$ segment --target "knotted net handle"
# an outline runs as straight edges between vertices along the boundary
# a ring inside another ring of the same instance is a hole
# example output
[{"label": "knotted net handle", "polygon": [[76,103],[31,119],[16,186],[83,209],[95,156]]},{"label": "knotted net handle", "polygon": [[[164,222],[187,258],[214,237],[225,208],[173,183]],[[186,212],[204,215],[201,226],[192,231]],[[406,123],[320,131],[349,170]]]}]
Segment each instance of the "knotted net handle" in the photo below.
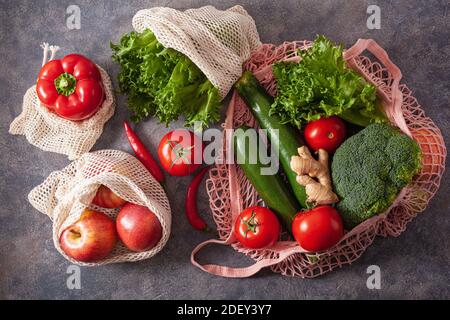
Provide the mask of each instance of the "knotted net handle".
[{"label": "knotted net handle", "polygon": [[381,63],[392,78],[390,86],[390,96],[383,90],[377,90],[385,102],[384,106],[385,112],[391,122],[398,126],[399,129],[412,138],[412,135],[407,125],[402,112],[403,95],[399,87],[402,74],[399,68],[392,62],[387,53],[374,39],[359,39],[355,44],[343,53],[343,57],[351,67],[373,84],[378,88],[378,85],[372,80],[364,69],[356,62],[355,58],[362,54],[366,50],[375,56]]}]

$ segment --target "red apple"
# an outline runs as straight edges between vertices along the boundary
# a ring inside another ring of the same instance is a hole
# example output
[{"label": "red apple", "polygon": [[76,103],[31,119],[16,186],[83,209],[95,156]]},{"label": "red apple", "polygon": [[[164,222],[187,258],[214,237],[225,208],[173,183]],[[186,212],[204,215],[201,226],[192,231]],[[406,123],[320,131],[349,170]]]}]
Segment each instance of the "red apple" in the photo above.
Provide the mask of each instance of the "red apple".
[{"label": "red apple", "polygon": [[117,234],[114,221],[105,214],[95,211],[86,209],[81,216],[79,220],[64,230],[60,237],[60,245],[64,252],[70,257],[76,260],[84,262],[91,262],[101,260],[107,257],[111,252],[115,246],[117,239]]},{"label": "red apple", "polygon": [[119,237],[128,249],[139,252],[151,249],[158,243],[162,236],[162,227],[156,215],[146,207],[130,203],[126,203],[120,210],[116,220],[116,226]]},{"label": "red apple", "polygon": [[121,198],[117,195],[110,189],[107,187],[103,185],[101,185],[98,189],[96,194],[92,202],[94,204],[101,207],[106,208],[117,208],[125,204],[127,202]]}]

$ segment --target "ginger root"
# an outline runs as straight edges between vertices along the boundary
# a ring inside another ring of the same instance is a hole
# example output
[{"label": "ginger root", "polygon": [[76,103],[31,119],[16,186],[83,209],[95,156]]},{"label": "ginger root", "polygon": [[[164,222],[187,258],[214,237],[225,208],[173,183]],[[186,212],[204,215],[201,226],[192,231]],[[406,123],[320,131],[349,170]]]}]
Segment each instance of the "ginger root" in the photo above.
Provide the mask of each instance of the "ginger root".
[{"label": "ginger root", "polygon": [[319,149],[318,154],[318,160],[314,159],[309,150],[305,145],[297,149],[299,156],[291,156],[290,168],[298,174],[296,180],[300,185],[305,186],[305,190],[308,197],[307,202],[317,205],[323,205],[335,203],[339,201],[339,199],[336,194],[332,191],[332,185],[329,171],[328,160],[328,152],[322,149]]}]

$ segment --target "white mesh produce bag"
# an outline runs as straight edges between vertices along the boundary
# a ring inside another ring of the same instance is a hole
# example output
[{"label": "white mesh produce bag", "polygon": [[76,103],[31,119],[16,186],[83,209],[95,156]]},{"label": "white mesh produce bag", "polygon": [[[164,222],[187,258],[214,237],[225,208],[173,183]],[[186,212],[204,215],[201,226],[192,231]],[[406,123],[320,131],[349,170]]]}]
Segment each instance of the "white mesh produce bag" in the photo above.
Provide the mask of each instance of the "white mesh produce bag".
[{"label": "white mesh produce bag", "polygon": [[[34,85],[27,90],[23,99],[23,108],[21,114],[13,120],[10,126],[9,133],[15,135],[24,135],[31,144],[45,151],[49,151],[67,155],[70,160],[76,159],[91,149],[101,135],[104,125],[114,113],[115,107],[115,99],[111,81],[106,71],[97,65],[101,75],[104,91],[105,99],[98,112],[88,119],[80,121],[71,121],[62,118],[47,109],[40,101],[36,92],[36,85]],[[44,56],[42,65],[53,59],[58,48],[47,44],[43,44]],[[47,61],[47,56],[49,51],[51,51],[51,55]]]},{"label": "white mesh produce bag", "polygon": [[[30,203],[39,211],[49,216],[53,223],[53,237],[54,245],[61,254],[73,263],[89,266],[95,266],[112,263],[143,260],[151,257],[160,251],[166,243],[170,235],[171,219],[171,211],[167,197],[162,187],[136,158],[124,152],[116,150],[102,150],[91,153],[87,153],[60,171],[52,172],[44,182],[33,189],[28,196]],[[91,204],[96,192],[100,185],[105,185],[121,198],[129,202],[144,206],[151,210],[160,221],[162,228],[162,237],[157,245],[149,250],[142,252],[133,252],[128,249],[119,241],[113,251],[106,259],[92,263],[83,263],[68,257],[60,247],[59,240],[61,233],[69,226],[79,219],[84,209],[89,208],[106,214],[113,218],[117,215],[119,209],[106,209]]]},{"label": "white mesh produce bag", "polygon": [[171,48],[186,55],[205,75],[219,90],[221,97],[225,97],[233,85],[242,74],[242,64],[250,57],[251,53],[261,45],[255,23],[242,6],[235,6],[226,10],[218,10],[210,5],[196,9],[190,9],[183,12],[174,9],[163,7],[157,7],[138,11],[133,18],[133,27],[138,32],[142,32],[146,29],[150,29],[162,45],[167,48]]}]

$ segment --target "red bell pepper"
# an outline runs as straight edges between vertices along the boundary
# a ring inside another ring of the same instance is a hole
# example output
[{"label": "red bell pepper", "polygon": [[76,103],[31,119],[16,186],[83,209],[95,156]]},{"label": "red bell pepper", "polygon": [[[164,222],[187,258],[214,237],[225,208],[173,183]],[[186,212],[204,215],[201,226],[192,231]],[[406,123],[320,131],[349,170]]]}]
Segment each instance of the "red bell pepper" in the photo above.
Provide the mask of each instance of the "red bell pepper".
[{"label": "red bell pepper", "polygon": [[43,66],[40,71],[36,87],[37,94],[40,100],[47,108],[63,118],[74,121],[87,119],[96,113],[102,105],[104,98],[104,91],[99,70],[93,62],[84,56],[76,54],[70,54],[59,60],[54,60],[50,61]]}]

